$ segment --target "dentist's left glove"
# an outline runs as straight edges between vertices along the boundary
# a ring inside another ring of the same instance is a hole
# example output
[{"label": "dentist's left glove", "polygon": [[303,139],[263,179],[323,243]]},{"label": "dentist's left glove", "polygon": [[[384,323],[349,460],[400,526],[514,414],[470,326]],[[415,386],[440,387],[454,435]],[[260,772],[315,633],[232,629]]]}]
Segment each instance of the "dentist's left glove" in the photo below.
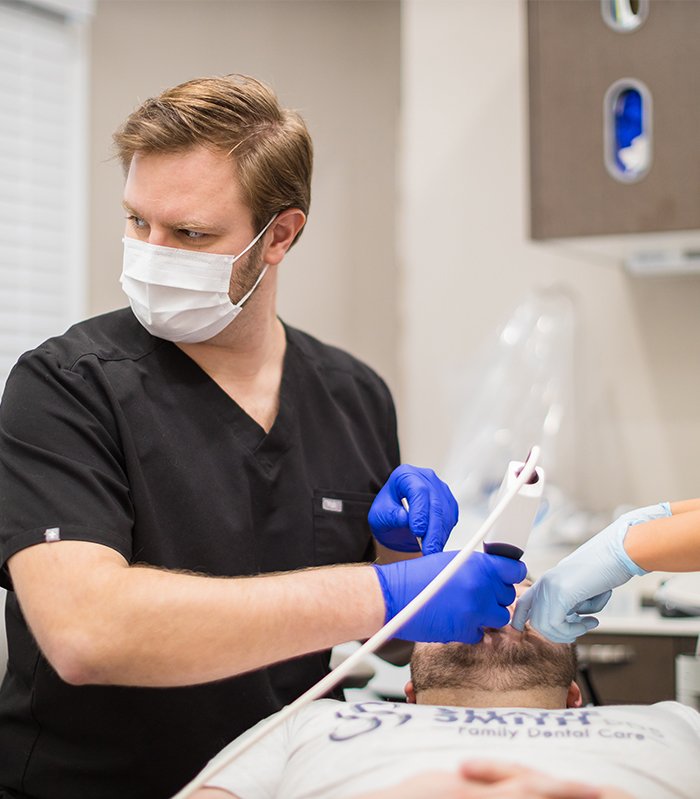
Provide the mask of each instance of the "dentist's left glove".
[{"label": "dentist's left glove", "polygon": [[623,543],[630,526],[672,515],[668,502],[629,511],[581,546],[540,578],[518,601],[511,624],[521,631],[528,619],[533,628],[552,641],[559,643],[572,643],[577,637],[598,626],[598,620],[592,616],[580,615],[599,612],[607,604],[613,589],[625,583],[634,576],[647,573],[628,556]]},{"label": "dentist's left glove", "polygon": [[[405,552],[420,552],[418,538],[422,538],[422,548],[425,555],[442,551],[449,536],[458,519],[458,505],[448,486],[431,470],[405,464],[396,468],[376,497],[369,511],[368,520],[372,533],[378,542],[389,549]],[[402,498],[406,498],[409,508],[407,512],[402,503]]]},{"label": "dentist's left glove", "polygon": [[[526,566],[522,562],[503,557],[481,553],[473,553],[433,598],[396,632],[396,637],[412,641],[477,643],[483,636],[483,627],[503,628],[510,620],[509,606],[515,599],[514,584],[525,578]],[[450,551],[384,565],[375,565],[386,607],[385,621],[389,621],[415,597],[458,553]]]}]

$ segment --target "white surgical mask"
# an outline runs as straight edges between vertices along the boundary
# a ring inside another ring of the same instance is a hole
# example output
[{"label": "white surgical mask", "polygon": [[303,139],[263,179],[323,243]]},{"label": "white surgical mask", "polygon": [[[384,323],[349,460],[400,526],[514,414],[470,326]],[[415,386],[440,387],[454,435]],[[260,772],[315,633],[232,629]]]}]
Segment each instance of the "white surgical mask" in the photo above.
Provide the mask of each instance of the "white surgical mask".
[{"label": "white surgical mask", "polygon": [[252,287],[236,304],[229,297],[230,282],[234,263],[251,249],[275,219],[275,215],[242,252],[236,256],[159,246],[128,237],[124,238],[123,270],[120,279],[123,290],[127,294],[133,312],[139,321],[152,335],[174,342],[198,343],[219,334],[242,310],[243,305],[257,287],[267,270],[267,264]]}]

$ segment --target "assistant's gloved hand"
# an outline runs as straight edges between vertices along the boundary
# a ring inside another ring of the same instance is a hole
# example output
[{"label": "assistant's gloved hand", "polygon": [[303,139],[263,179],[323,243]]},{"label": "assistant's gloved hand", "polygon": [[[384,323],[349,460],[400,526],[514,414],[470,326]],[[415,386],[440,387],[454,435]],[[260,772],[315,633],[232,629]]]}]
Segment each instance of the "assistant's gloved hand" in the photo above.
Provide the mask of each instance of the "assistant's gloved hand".
[{"label": "assistant's gloved hand", "polygon": [[629,558],[622,544],[628,529],[633,525],[672,515],[668,502],[629,511],[581,546],[546,573],[518,600],[512,623],[516,629],[522,630],[528,618],[533,628],[552,641],[560,643],[572,643],[577,637],[598,626],[598,619],[580,614],[600,612],[610,598],[613,589],[625,583],[632,577],[647,573]]},{"label": "assistant's gloved hand", "polygon": [[[456,573],[425,606],[396,633],[396,637],[411,641],[477,643],[483,636],[482,627],[504,627],[510,620],[509,606],[515,599],[514,584],[525,578],[526,568],[522,561],[474,552]],[[379,579],[386,607],[386,621],[390,620],[416,596],[458,553],[450,551],[384,565],[374,565]]]},{"label": "assistant's gloved hand", "polygon": [[[373,535],[380,544],[392,550],[406,552],[416,552],[421,549],[417,538],[422,538],[423,554],[429,554],[442,551],[451,531],[458,520],[458,505],[449,488],[432,470],[404,464],[396,468],[377,495],[369,511],[368,520]],[[402,498],[407,500],[409,507],[407,512],[403,505]]]}]

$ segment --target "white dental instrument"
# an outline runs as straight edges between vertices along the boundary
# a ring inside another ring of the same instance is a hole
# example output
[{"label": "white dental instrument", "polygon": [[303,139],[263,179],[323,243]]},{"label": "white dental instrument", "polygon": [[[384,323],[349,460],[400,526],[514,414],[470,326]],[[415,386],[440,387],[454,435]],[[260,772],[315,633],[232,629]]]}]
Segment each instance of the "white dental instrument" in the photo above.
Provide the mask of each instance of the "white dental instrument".
[{"label": "white dental instrument", "polygon": [[[524,554],[529,536],[535,521],[544,489],[545,477],[544,470],[537,466],[529,478],[516,492],[513,498],[486,535],[483,542],[484,552],[519,560]],[[497,501],[513,487],[525,466],[523,462],[511,461],[508,467],[497,496]]]},{"label": "white dental instrument", "polygon": [[517,476],[512,480],[504,479],[505,489],[500,492],[496,505],[476,533],[435,578],[400,611],[350,656],[337,667],[293,702],[285,707],[265,724],[261,725],[254,733],[247,735],[221,759],[216,758],[171,799],[187,799],[216,774],[307,704],[322,697],[338,685],[363,657],[373,653],[396,633],[419,609],[425,605],[452,576],[476,549],[523,487],[537,474],[536,465],[541,451],[536,445],[531,450]]}]

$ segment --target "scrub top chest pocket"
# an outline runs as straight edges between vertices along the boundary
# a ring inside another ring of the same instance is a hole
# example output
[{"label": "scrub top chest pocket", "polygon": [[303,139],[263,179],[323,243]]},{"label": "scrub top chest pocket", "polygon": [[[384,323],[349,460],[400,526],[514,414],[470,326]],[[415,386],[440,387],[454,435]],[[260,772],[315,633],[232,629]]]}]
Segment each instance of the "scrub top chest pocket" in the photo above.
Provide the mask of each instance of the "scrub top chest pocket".
[{"label": "scrub top chest pocket", "polygon": [[313,494],[313,512],[315,559],[316,566],[352,562],[372,561],[375,557],[374,546],[367,518],[375,494],[360,492],[354,492],[317,489]]}]

